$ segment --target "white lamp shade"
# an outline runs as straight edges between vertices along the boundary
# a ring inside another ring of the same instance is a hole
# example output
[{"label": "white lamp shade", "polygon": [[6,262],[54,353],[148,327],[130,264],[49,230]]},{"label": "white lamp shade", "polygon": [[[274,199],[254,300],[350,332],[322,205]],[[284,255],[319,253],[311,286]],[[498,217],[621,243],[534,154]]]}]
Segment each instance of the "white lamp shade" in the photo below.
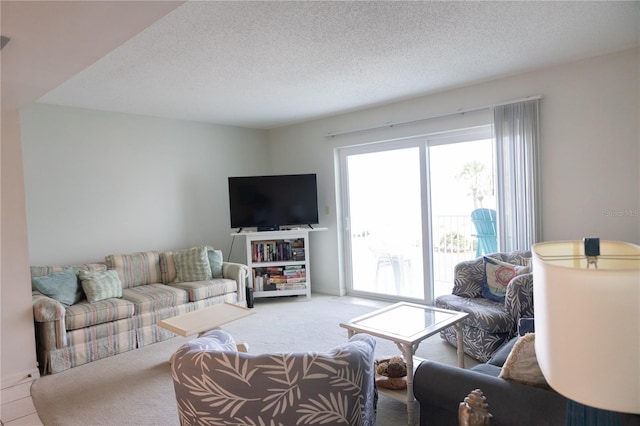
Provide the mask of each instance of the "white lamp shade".
[{"label": "white lamp shade", "polygon": [[535,343],[536,355],[541,369],[550,386],[563,395],[582,404],[598,408],[627,413],[640,413],[640,246],[628,243],[601,241],[596,270],[592,264],[588,269],[582,240],[534,244],[533,251],[534,301],[536,339]]}]

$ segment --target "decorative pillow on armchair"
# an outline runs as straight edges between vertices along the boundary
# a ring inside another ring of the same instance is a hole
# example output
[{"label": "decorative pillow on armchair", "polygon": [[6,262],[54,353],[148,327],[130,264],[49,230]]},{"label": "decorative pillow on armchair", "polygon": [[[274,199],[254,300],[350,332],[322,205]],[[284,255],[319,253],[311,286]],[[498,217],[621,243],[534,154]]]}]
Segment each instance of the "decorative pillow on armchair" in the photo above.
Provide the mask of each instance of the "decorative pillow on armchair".
[{"label": "decorative pillow on armchair", "polygon": [[514,265],[484,256],[484,266],[485,272],[482,290],[482,295],[487,299],[499,302],[504,302],[507,287],[509,283],[515,276],[529,272],[530,268],[527,266]]}]

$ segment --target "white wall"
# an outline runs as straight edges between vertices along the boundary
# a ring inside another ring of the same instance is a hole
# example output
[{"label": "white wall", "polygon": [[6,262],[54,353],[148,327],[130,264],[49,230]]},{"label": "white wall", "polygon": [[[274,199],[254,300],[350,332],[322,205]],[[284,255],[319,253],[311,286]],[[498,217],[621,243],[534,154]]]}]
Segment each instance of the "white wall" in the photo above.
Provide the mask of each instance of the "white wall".
[{"label": "white wall", "polygon": [[[211,125],[33,104],[22,112],[22,130],[30,255],[31,265],[96,260],[111,252],[174,248],[209,242],[228,252],[229,234],[226,176],[243,174],[317,172],[321,224],[330,231],[314,233],[311,239],[314,290],[337,295],[344,293],[344,279],[339,261],[341,248],[337,220],[334,148],[418,135],[474,125],[486,120],[487,113],[468,114],[326,139],[325,134],[381,125],[514,100],[531,95],[542,95],[541,107],[543,240],[576,239],[589,236],[640,243],[640,197],[639,50],[635,49],[374,108],[268,131],[268,145],[264,132]],[[244,261],[243,240],[236,240],[232,260]]]},{"label": "white wall", "polygon": [[2,109],[1,124],[1,191],[2,195],[1,212],[1,262],[0,311],[1,315],[0,326],[0,363],[2,382],[0,388],[4,390],[1,396],[5,397],[4,389],[37,378],[39,374],[37,367],[32,309],[28,253],[26,244],[27,230],[20,137],[19,111]]},{"label": "white wall", "polygon": [[183,248],[200,244],[212,244],[228,255],[231,240],[228,207],[227,176],[269,172],[270,164],[266,162],[268,146],[265,131],[190,122],[38,104],[22,109],[21,118],[30,265],[42,265],[100,261],[108,254]]},{"label": "white wall", "polygon": [[497,80],[384,106],[269,131],[270,153],[276,172],[293,171],[314,171],[318,173],[321,225],[329,228],[329,232],[317,233],[312,236],[313,281],[315,290],[333,294],[343,294],[345,285],[340,260],[340,237],[337,225],[334,150],[339,147],[412,136],[473,125],[483,114],[466,114],[414,124],[327,138],[328,133],[379,126],[389,122],[398,122],[510,101],[533,95],[541,95],[541,151],[543,240],[581,239],[586,236],[640,243],[640,85],[640,60],[638,48],[587,60]]}]

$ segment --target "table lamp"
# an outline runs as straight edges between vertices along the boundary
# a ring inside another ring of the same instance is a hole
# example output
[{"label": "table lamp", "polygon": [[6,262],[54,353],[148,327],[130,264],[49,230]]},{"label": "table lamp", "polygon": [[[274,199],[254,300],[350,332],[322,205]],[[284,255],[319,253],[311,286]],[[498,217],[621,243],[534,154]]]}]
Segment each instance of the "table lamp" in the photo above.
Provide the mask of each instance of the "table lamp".
[{"label": "table lamp", "polygon": [[623,242],[601,241],[597,238],[586,238],[582,241],[549,242],[536,244],[532,247],[533,261],[535,327],[536,331],[535,345],[536,355],[541,370],[550,386],[568,399],[590,407],[624,413],[640,414],[640,246]]}]

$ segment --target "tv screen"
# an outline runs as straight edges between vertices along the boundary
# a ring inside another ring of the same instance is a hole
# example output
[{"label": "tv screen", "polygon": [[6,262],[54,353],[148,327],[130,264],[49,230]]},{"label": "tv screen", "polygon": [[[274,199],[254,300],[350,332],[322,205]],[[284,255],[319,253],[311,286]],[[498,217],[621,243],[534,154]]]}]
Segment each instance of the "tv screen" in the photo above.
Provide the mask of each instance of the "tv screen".
[{"label": "tv screen", "polygon": [[228,177],[229,188],[230,216],[231,228],[240,228],[255,227],[259,230],[270,229],[278,229],[282,226],[318,224],[318,210],[316,174],[297,174],[295,175],[282,175],[260,176]]}]

